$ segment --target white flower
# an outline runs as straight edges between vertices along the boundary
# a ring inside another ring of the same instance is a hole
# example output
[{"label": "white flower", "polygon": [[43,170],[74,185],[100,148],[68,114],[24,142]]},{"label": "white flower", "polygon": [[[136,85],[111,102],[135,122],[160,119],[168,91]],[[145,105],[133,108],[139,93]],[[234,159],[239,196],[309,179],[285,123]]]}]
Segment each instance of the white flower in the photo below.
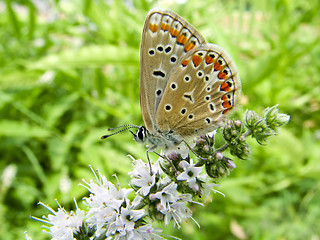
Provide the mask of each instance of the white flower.
[{"label": "white flower", "polygon": [[202,184],[203,190],[202,188],[204,199],[205,201],[210,202],[212,201],[210,197],[210,195],[211,191],[215,193],[219,193],[223,196],[225,197],[226,196],[222,193],[212,188],[220,185],[212,183],[210,183],[206,182]]},{"label": "white flower", "polygon": [[136,187],[141,188],[136,193],[140,193],[144,196],[148,195],[150,191],[151,187],[155,186],[155,176],[157,175],[153,174],[151,177],[149,168],[146,163],[139,159],[140,160],[134,160],[133,163],[133,167],[134,167],[133,171],[129,173],[133,179],[131,180],[131,184]]},{"label": "white flower", "polygon": [[85,216],[85,212],[77,207],[77,208],[76,212],[71,211],[70,213],[66,212],[64,209],[59,206],[58,210],[56,213],[53,209],[46,205],[41,202],[38,203],[43,206],[49,210],[52,214],[50,214],[46,217],[43,217],[43,219],[40,219],[33,217],[36,220],[40,221],[53,226],[45,226],[50,232],[51,236],[53,240],[74,240],[73,234],[79,232],[80,228],[83,224],[83,223]]},{"label": "white flower", "polygon": [[164,222],[166,227],[172,218],[174,221],[174,226],[178,226],[178,228],[180,228],[180,224],[178,223],[181,223],[183,219],[190,218],[192,215],[192,213],[190,209],[186,207],[186,203],[184,202],[178,202],[171,204],[171,208],[165,214]]},{"label": "white flower", "polygon": [[155,196],[156,198],[160,200],[160,205],[157,207],[160,212],[165,211],[170,209],[170,203],[173,203],[179,200],[179,194],[177,190],[177,184],[173,182],[172,182],[162,190],[156,193]]},{"label": "white flower", "polygon": [[83,199],[89,208],[87,215],[88,218],[86,222],[92,224],[96,226],[96,236],[99,236],[105,232],[116,220],[119,213],[120,207],[127,201],[127,197],[132,190],[133,189],[128,189],[117,187],[111,182],[107,181],[106,177],[102,175],[98,171],[98,177],[96,174],[96,179],[97,183],[91,180],[89,184],[83,180],[86,185],[82,185],[87,188],[91,193],[89,197]]},{"label": "white flower", "polygon": [[163,231],[160,229],[154,229],[151,224],[147,224],[149,225],[144,225],[137,228],[132,231],[129,235],[127,239],[134,240],[147,240],[164,239],[160,236],[158,235]]},{"label": "white flower", "polygon": [[183,169],[184,169],[184,173],[183,171],[177,178],[177,180],[182,181],[187,181],[189,187],[195,190],[199,189],[199,187],[197,183],[197,178],[199,178],[202,171],[202,167],[195,167],[195,166],[192,159],[190,159],[190,163],[189,163],[186,161],[184,161],[180,162],[179,166]]}]

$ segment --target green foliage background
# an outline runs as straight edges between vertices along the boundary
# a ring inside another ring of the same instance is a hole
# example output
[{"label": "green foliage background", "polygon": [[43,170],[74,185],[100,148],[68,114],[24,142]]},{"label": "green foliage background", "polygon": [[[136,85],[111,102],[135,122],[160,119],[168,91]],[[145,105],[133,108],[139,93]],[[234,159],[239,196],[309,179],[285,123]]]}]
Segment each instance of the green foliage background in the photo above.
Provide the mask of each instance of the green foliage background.
[{"label": "green foliage background", "polygon": [[[48,235],[41,232],[41,223],[29,219],[29,215],[40,216],[49,212],[36,205],[40,200],[56,209],[55,198],[68,210],[74,208],[72,197],[81,202],[81,198],[87,194],[86,190],[78,185],[82,178],[91,179],[90,164],[112,179],[111,175],[116,173],[123,187],[127,187],[128,173],[131,169],[131,162],[126,154],[145,159],[145,148],[136,144],[129,133],[121,134],[102,142],[99,137],[106,133],[106,128],[128,123],[142,124],[139,103],[139,45],[145,16],[152,7],[161,7],[176,11],[196,27],[209,42],[217,43],[229,52],[238,66],[243,86],[243,97],[237,114],[241,116],[247,107],[261,114],[264,108],[280,103],[281,112],[291,115],[291,122],[266,146],[260,146],[252,141],[252,156],[250,161],[236,160],[237,167],[228,178],[223,180],[218,188],[226,197],[216,194],[206,207],[193,206],[194,216],[201,226],[200,230],[192,221],[185,223],[179,231],[170,226],[163,232],[187,239],[320,239],[320,196],[319,192],[320,156],[320,1],[265,0],[257,1],[191,0],[186,2],[133,0],[129,1],[110,0],[34,1],[0,1],[0,171],[2,175],[0,189],[0,239],[24,239],[24,230],[35,239],[47,239]],[[16,170],[13,180],[3,173],[8,166]]]}]

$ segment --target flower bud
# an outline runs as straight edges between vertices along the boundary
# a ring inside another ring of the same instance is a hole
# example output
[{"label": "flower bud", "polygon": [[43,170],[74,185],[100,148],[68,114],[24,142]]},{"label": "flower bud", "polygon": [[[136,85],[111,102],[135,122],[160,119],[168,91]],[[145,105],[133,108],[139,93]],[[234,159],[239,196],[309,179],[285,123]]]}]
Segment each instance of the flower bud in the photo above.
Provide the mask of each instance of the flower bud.
[{"label": "flower bud", "polygon": [[237,167],[236,166],[234,162],[230,159],[227,160],[227,165],[229,169],[233,169]]}]

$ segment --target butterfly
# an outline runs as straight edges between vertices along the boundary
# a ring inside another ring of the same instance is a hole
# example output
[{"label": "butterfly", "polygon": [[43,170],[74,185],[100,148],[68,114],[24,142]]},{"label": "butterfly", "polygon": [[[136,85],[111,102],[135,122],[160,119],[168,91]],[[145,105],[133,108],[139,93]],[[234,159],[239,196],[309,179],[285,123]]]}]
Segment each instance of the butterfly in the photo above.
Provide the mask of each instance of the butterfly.
[{"label": "butterfly", "polygon": [[159,148],[169,149],[176,146],[189,139],[211,132],[221,126],[225,118],[238,103],[241,92],[241,83],[237,69],[228,53],[216,44],[207,43],[196,29],[180,16],[173,12],[167,10],[153,9],[148,14],[145,21],[140,48],[140,103],[144,126],[126,125],[120,126],[125,128],[115,133],[103,136],[102,139],[131,128],[137,128],[136,134],[132,132],[135,141],[148,144],[147,155],[151,169],[148,152],[153,152]]}]

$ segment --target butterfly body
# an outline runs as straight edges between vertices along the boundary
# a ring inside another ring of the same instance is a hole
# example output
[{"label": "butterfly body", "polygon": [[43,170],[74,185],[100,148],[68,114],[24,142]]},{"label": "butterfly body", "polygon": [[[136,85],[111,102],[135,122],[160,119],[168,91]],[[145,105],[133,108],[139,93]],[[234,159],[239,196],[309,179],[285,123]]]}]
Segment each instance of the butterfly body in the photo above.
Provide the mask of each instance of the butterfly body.
[{"label": "butterfly body", "polygon": [[[147,15],[142,35],[140,50],[140,103],[144,126],[127,125],[120,132],[130,128],[137,128],[134,138],[137,142],[148,143],[148,152],[153,151],[158,148],[170,149],[195,137],[211,132],[221,126],[224,120],[237,104],[241,91],[241,85],[239,75],[236,67],[228,53],[216,44],[207,43],[198,31],[179,15],[167,10],[153,9]],[[105,135],[104,138],[112,135]]]},{"label": "butterfly body", "polygon": [[155,9],[149,12],[144,25],[140,50],[140,101],[142,114],[145,125],[144,129],[138,129],[135,140],[151,143],[148,149],[162,147],[166,149],[179,144],[184,140],[210,132],[216,129],[222,124],[223,120],[237,103],[241,90],[240,80],[235,66],[230,56],[220,47],[214,44],[207,43],[198,31],[180,16],[170,11]]},{"label": "butterfly body", "polygon": [[146,143],[149,145],[149,149],[154,150],[158,148],[170,149],[171,148],[180,144],[183,140],[179,135],[176,135],[172,132],[162,132],[159,130],[155,132],[150,132],[143,126],[142,126],[138,128],[137,132],[133,134],[134,138],[135,141],[141,143]]}]

